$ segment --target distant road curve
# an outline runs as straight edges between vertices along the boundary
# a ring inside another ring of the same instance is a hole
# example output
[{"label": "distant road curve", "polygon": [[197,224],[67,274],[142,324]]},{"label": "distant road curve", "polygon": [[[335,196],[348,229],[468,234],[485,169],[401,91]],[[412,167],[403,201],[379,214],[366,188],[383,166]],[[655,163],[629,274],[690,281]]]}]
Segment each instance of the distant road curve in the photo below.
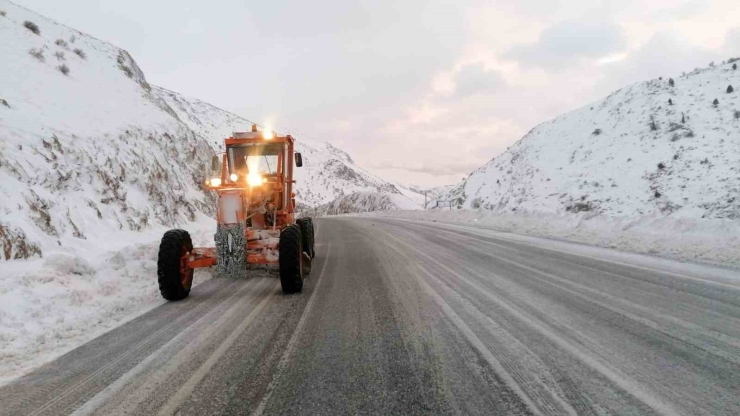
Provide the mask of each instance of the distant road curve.
[{"label": "distant road curve", "polygon": [[302,295],[282,296],[278,279],[264,275],[242,280],[214,279],[197,286],[187,300],[165,304],[67,354],[0,390],[0,415],[113,414],[150,415],[247,414],[546,414],[633,414],[740,415],[740,273],[727,269],[699,266],[571,244],[459,226],[387,219],[343,217],[317,220],[317,255]]}]

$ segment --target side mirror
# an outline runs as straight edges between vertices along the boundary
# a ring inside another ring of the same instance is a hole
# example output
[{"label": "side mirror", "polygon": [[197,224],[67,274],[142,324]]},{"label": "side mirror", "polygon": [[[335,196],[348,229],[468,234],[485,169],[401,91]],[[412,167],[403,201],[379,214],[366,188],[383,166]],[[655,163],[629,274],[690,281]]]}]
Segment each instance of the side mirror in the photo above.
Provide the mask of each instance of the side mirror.
[{"label": "side mirror", "polygon": [[295,161],[296,167],[302,167],[303,163],[302,161],[302,157],[301,153],[296,152],[294,156],[295,156]]}]

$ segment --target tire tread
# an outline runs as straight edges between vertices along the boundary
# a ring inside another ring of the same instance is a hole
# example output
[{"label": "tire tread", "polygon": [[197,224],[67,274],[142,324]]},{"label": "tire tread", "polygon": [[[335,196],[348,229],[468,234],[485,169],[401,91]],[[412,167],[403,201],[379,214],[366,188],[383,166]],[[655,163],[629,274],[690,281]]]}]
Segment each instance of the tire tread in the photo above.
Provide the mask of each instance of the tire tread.
[{"label": "tire tread", "polygon": [[163,298],[171,301],[185,299],[190,294],[190,288],[183,287],[180,275],[180,254],[182,245],[186,245],[189,252],[193,249],[191,237],[187,231],[178,229],[174,229],[166,232],[163,236],[160,244],[158,256],[157,267],[158,281],[160,292]]}]

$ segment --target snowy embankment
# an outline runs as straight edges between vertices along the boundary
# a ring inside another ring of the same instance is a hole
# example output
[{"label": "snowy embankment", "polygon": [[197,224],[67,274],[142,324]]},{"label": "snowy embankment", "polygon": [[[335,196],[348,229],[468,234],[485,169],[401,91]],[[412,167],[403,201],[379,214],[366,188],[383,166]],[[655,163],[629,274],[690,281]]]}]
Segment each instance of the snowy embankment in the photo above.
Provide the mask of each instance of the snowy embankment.
[{"label": "snowy embankment", "polygon": [[511,213],[482,210],[464,210],[397,211],[377,212],[365,214],[382,217],[469,225],[506,232],[564,240],[636,253],[654,255],[682,260],[701,262],[740,268],[740,221],[725,219],[696,219],[656,216],[611,217],[582,213],[575,214],[567,213]]},{"label": "snowy embankment", "polygon": [[[66,238],[63,245],[44,244],[43,258],[34,257],[27,259],[0,261],[0,386],[126,322],[164,303],[159,293],[157,279],[157,256],[161,236],[168,228],[184,228],[190,231],[195,246],[212,246],[216,220],[197,212],[192,220],[171,226],[153,225],[140,230],[118,229],[114,227],[88,228],[85,239]],[[212,277],[208,270],[195,272],[194,287]]]},{"label": "snowy embankment", "polygon": [[[3,262],[3,278],[0,280],[0,337],[0,385],[5,383],[45,363],[165,302],[160,296],[157,281],[157,256],[160,239],[166,228],[162,227],[144,232],[132,232],[120,234],[114,243],[98,244],[99,249],[79,250],[62,248],[54,252],[47,252],[43,259]],[[195,245],[211,245],[216,222],[203,216],[188,226]],[[212,278],[209,269],[202,269],[195,273],[194,286]]]}]

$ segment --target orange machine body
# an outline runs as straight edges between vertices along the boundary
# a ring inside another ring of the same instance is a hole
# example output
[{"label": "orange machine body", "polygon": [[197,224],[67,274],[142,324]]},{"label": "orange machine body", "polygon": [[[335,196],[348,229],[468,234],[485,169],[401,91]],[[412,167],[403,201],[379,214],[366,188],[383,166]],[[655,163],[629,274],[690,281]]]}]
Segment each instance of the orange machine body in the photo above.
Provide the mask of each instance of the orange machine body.
[{"label": "orange machine body", "polygon": [[[250,264],[278,264],[278,248],[280,232],[286,226],[294,223],[295,201],[293,172],[295,164],[294,149],[295,140],[290,136],[274,136],[257,131],[254,127],[251,133],[235,133],[225,140],[226,151],[223,155],[220,176],[206,181],[205,189],[218,193],[217,223],[219,227],[243,226],[246,262]],[[195,248],[187,254],[187,267],[198,268],[214,266],[218,263],[218,253],[215,247],[208,248]],[[243,161],[236,156],[246,154],[253,158],[261,159],[262,151],[268,153],[276,166],[267,173],[254,172],[244,173],[249,170],[247,156],[243,156]],[[260,183],[249,182],[252,175],[260,180]]]}]

